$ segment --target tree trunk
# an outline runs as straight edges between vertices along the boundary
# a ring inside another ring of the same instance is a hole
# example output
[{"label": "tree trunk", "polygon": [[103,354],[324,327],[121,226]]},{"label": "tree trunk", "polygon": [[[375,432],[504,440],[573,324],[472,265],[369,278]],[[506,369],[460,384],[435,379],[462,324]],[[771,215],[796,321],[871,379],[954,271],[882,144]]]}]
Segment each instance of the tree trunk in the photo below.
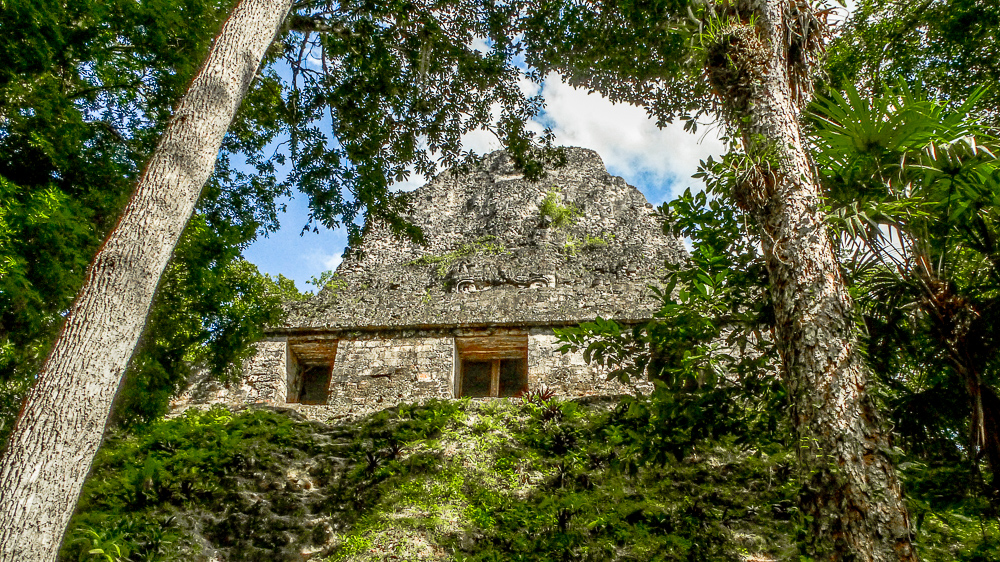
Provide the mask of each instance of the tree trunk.
[{"label": "tree trunk", "polygon": [[46,361],[20,415],[0,465],[0,562],[38,562],[55,560],[70,517],[105,430],[112,402],[142,331],[159,279],[212,171],[223,138],[263,58],[291,4],[290,0],[241,0],[223,26],[204,63],[178,107],[121,218],[92,262],[84,285],[71,308],[62,331]]},{"label": "tree trunk", "polygon": [[992,500],[995,504],[1000,498],[1000,398],[997,394],[989,385],[981,384],[979,388],[980,403],[982,408],[982,428],[980,448],[986,456],[991,473],[990,486],[992,490]]},{"label": "tree trunk", "polygon": [[931,333],[941,347],[946,350],[949,361],[964,384],[969,399],[970,421],[968,450],[971,462],[975,465],[984,453],[991,472],[992,502],[1000,501],[1000,398],[992,388],[983,382],[981,373],[984,369],[982,354],[977,352],[987,346],[976,326],[976,319],[981,315],[973,301],[956,292],[952,284],[938,277],[927,264],[934,263],[928,256],[923,255],[916,261],[926,266],[916,269],[915,277],[924,292],[920,301],[920,307],[932,324]]},{"label": "tree trunk", "polygon": [[798,97],[808,90],[808,78],[798,74],[803,39],[810,31],[802,10],[809,10],[808,3],[794,0],[752,0],[743,4],[750,11],[733,17],[708,51],[708,77],[722,102],[722,111],[733,130],[738,132],[753,165],[733,194],[739,204],[751,214],[761,232],[775,309],[778,348],[782,358],[803,471],[806,475],[804,509],[813,519],[809,550],[821,560],[918,561],[911,541],[909,520],[894,467],[886,455],[890,442],[882,430],[874,407],[866,395],[868,373],[856,338],[855,311],[841,275],[820,209],[820,191],[800,134]]}]

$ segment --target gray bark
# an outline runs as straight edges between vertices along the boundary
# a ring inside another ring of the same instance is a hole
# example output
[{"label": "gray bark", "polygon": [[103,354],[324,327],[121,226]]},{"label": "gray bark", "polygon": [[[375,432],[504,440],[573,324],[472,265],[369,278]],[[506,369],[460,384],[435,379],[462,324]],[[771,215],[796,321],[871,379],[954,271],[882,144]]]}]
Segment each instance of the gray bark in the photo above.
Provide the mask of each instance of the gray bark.
[{"label": "gray bark", "polygon": [[92,263],[84,285],[71,308],[62,331],[44,365],[20,415],[0,465],[0,562],[38,562],[55,560],[70,517],[105,430],[112,402],[141,334],[159,279],[212,171],[225,133],[265,54],[290,7],[290,0],[241,0],[223,26],[204,63],[179,104],[125,211]]},{"label": "gray bark", "polygon": [[727,71],[708,69],[732,127],[740,133],[747,152],[757,167],[753,180],[735,190],[736,201],[751,214],[760,230],[776,314],[777,338],[799,441],[802,470],[806,474],[805,511],[814,518],[811,549],[822,560],[917,561],[911,541],[909,520],[895,469],[885,453],[890,445],[866,392],[869,377],[856,336],[854,305],[848,293],[819,207],[821,193],[801,137],[798,105],[794,96],[796,76],[789,46],[803,29],[790,13],[809,8],[807,3],[784,0],[758,0],[748,2],[758,19],[751,25],[743,21],[721,47],[726,56],[715,61],[729,66]]}]

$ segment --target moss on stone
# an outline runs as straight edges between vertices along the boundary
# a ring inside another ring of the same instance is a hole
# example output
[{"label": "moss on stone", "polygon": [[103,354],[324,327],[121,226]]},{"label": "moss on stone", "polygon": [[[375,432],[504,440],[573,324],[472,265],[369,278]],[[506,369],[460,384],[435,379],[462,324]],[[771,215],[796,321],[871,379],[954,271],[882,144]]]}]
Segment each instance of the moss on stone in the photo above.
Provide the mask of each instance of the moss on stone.
[{"label": "moss on stone", "polygon": [[495,236],[484,236],[470,243],[463,244],[453,251],[440,254],[429,254],[406,263],[405,266],[435,265],[436,276],[444,278],[458,260],[473,257],[477,255],[503,255],[508,252],[502,243],[494,242]]}]

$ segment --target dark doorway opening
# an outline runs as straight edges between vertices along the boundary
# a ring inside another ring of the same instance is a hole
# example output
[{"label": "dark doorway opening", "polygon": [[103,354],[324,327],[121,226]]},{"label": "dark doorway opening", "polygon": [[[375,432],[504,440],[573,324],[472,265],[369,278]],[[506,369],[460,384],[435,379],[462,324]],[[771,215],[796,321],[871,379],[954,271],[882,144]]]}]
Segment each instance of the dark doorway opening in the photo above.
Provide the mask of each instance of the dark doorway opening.
[{"label": "dark doorway opening", "polygon": [[527,335],[508,336],[456,337],[456,346],[460,363],[456,388],[456,397],[508,397],[515,396],[527,390]]},{"label": "dark doorway opening", "polygon": [[298,394],[294,401],[302,404],[323,405],[327,404],[328,400],[329,385],[332,369],[326,366],[309,366],[302,372],[301,385]]},{"label": "dark doorway opening", "polygon": [[515,396],[527,390],[527,359],[503,359],[499,361],[499,381],[498,396],[505,397]]},{"label": "dark doorway opening", "polygon": [[477,397],[486,397],[491,396],[492,362],[482,361],[473,361],[467,360],[462,362],[462,396]]}]

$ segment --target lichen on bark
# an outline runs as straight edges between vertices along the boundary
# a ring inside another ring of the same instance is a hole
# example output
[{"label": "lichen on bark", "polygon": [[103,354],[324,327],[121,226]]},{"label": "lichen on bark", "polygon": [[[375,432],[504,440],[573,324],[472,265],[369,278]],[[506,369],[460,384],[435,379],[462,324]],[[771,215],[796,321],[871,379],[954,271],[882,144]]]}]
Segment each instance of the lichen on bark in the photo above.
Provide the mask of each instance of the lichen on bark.
[{"label": "lichen on bark", "polygon": [[800,461],[809,478],[803,491],[805,505],[814,525],[805,549],[828,560],[903,561],[917,560],[900,484],[887,452],[891,444],[866,393],[868,374],[855,333],[854,307],[837,264],[820,209],[820,190],[801,136],[798,112],[811,91],[810,73],[820,47],[815,15],[804,1],[764,0],[740,3],[741,23],[727,26],[705,64],[733,139],[739,139],[756,172],[748,176],[750,184],[735,189],[736,201],[748,212],[761,232],[776,317],[776,340],[783,362],[783,376],[789,391],[793,421],[800,441]]}]

